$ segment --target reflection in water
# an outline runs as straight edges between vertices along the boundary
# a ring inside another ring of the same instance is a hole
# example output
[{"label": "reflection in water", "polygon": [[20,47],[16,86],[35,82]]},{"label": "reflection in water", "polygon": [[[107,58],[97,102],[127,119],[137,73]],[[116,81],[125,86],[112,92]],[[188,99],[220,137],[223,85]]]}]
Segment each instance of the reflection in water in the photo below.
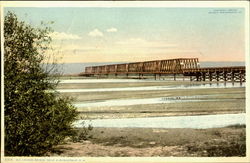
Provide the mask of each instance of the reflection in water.
[{"label": "reflection in water", "polygon": [[185,88],[192,89],[196,89],[215,88],[230,88],[245,87],[245,83],[239,84],[241,83],[229,83],[223,84],[225,83],[212,83],[208,84],[194,84],[186,85],[168,86],[156,86],[138,87],[132,87],[114,88],[104,88],[86,89],[57,89],[58,92],[64,93],[83,92],[104,92],[121,91],[144,91],[163,90],[182,89],[187,89]]},{"label": "reflection in water", "polygon": [[194,128],[199,129],[212,128],[223,127],[231,125],[240,124],[244,124],[246,123],[245,118],[245,113],[240,113],[242,114],[226,114],[210,115],[188,116],[176,116],[168,117],[134,118],[112,119],[107,119],[85,120],[79,120],[74,123],[74,126],[79,128],[83,126],[81,122],[84,122],[84,126],[92,125],[94,127],[125,127],[146,128]]},{"label": "reflection in water", "polygon": [[[68,79],[60,80],[60,83],[65,84],[72,83],[70,84],[85,83],[119,83],[136,82],[159,82],[174,81],[174,79],[170,77],[171,78],[161,78],[157,80],[153,79],[123,79]],[[183,78],[176,78],[177,81],[183,81]],[[188,79],[189,81],[189,78],[185,78]]]},{"label": "reflection in water", "polygon": [[126,106],[135,105],[148,104],[175,103],[192,102],[211,101],[222,101],[222,99],[219,100],[215,99],[198,99],[201,98],[205,98],[213,95],[199,95],[195,96],[180,96],[172,97],[174,96],[169,97],[151,98],[133,99],[127,99],[109,100],[99,102],[95,102],[95,101],[89,103],[85,102],[81,103],[75,103],[74,106],[79,108],[90,107],[94,107],[113,106]]}]

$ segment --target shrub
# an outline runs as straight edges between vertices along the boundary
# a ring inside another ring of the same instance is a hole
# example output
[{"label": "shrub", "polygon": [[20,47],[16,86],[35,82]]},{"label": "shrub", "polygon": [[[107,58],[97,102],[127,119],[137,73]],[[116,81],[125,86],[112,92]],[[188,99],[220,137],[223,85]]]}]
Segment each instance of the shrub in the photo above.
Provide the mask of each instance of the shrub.
[{"label": "shrub", "polygon": [[246,156],[246,138],[245,134],[240,134],[239,137],[233,137],[235,136],[229,137],[225,140],[226,139],[219,139],[209,140],[205,142],[199,143],[190,144],[186,146],[189,152],[191,153],[195,153],[200,156],[213,157],[226,157],[239,156],[241,157]]},{"label": "shrub", "polygon": [[5,17],[4,22],[4,100],[5,136],[5,155],[12,156],[28,156],[32,155],[36,156],[43,155],[55,145],[62,141],[67,136],[72,135],[72,123],[76,118],[77,115],[76,108],[70,104],[71,100],[68,98],[59,96],[54,92],[57,82],[50,82],[56,80],[50,77],[48,72],[41,66],[45,58],[44,53],[48,50],[48,46],[51,41],[49,34],[51,32],[50,28],[46,27],[35,28],[18,19],[14,13],[8,12]]},{"label": "shrub", "polygon": [[70,137],[71,139],[71,141],[76,142],[80,142],[91,139],[93,135],[90,134],[91,130],[92,132],[93,127],[90,125],[87,127],[82,127],[81,129],[77,129],[75,130],[75,134]]}]

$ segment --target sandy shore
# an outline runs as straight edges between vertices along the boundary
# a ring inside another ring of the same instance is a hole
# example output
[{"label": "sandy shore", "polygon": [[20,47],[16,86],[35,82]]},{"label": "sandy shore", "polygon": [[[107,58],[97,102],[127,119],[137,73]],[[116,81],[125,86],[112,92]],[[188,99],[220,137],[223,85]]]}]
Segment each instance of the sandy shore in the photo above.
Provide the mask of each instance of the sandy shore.
[{"label": "sandy shore", "polygon": [[54,151],[48,154],[50,156],[69,156],[78,157],[82,156],[89,157],[98,157],[102,156],[121,157],[131,156],[138,157],[151,157],[156,156],[167,157],[172,156],[181,157],[186,156],[190,157],[213,156],[245,156],[245,126],[234,126],[236,127],[231,127],[207,129],[157,129],[125,128],[94,128],[89,134],[90,137],[86,140],[76,139],[73,141],[70,139],[65,140],[64,144],[59,145],[54,148]]}]

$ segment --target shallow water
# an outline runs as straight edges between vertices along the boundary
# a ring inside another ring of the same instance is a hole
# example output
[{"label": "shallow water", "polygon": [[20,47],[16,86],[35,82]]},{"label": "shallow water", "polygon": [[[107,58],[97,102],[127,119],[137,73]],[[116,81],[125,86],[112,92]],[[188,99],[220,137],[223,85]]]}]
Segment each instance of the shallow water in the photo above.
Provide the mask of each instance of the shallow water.
[{"label": "shallow water", "polygon": [[132,87],[114,88],[103,88],[85,89],[57,89],[58,92],[64,93],[83,92],[103,92],[122,91],[144,91],[163,90],[182,89],[196,89],[215,88],[232,88],[245,87],[245,83],[240,84],[240,83],[215,83],[211,84],[194,84],[186,85],[168,86],[155,86],[137,87]]},{"label": "shallow water", "polygon": [[[158,79],[156,81],[154,78],[144,79],[66,79],[60,80],[60,83],[65,84],[70,83],[74,84],[85,83],[120,83],[137,82],[161,82],[170,81],[174,81],[174,78],[172,77],[167,77],[163,78],[164,77],[160,78],[156,78]],[[183,78],[176,78],[177,81],[183,81]],[[184,78],[185,81],[190,80],[189,77],[187,78],[188,77]]]},{"label": "shallow water", "polygon": [[[88,102],[78,103],[74,103],[74,106],[79,108],[90,107],[94,107],[113,106],[128,106],[133,105],[150,104],[154,104],[175,103],[192,102],[211,101],[219,101],[216,99],[200,99],[198,98],[203,98],[211,96],[212,95],[199,95],[195,96],[183,96],[169,97],[151,98],[130,99],[109,100],[101,101],[102,102],[95,101],[87,103]],[[218,100],[221,101],[223,100]],[[213,96],[215,96],[214,94]]]},{"label": "shallow water", "polygon": [[143,82],[148,81],[150,80],[146,80],[132,79],[70,79],[66,80],[60,80],[60,83],[64,84],[67,83],[77,84],[78,83],[120,83],[135,82]]},{"label": "shallow water", "polygon": [[168,117],[134,118],[112,119],[107,119],[85,120],[79,120],[74,123],[74,127],[79,127],[77,128],[83,127],[83,123],[84,121],[84,126],[92,125],[94,127],[117,127],[122,128],[126,127],[141,128],[193,128],[197,129],[214,128],[223,127],[231,125],[240,124],[245,124],[246,122],[245,117],[245,113],[240,113],[242,114],[226,114],[210,115],[188,116],[174,116]]}]

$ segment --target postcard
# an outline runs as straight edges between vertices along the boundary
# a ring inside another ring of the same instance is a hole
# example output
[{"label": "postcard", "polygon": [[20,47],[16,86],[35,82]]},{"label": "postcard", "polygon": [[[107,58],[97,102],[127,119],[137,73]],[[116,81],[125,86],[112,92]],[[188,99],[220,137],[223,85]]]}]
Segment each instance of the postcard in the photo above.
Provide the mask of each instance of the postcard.
[{"label": "postcard", "polygon": [[79,2],[75,1],[21,2],[1,1],[1,88],[1,128],[1,162],[108,162],[205,162],[249,162],[249,128],[248,124],[249,114],[249,83],[249,10],[249,3],[242,1],[226,1],[222,2],[206,1],[201,2],[193,1],[91,1]]}]

